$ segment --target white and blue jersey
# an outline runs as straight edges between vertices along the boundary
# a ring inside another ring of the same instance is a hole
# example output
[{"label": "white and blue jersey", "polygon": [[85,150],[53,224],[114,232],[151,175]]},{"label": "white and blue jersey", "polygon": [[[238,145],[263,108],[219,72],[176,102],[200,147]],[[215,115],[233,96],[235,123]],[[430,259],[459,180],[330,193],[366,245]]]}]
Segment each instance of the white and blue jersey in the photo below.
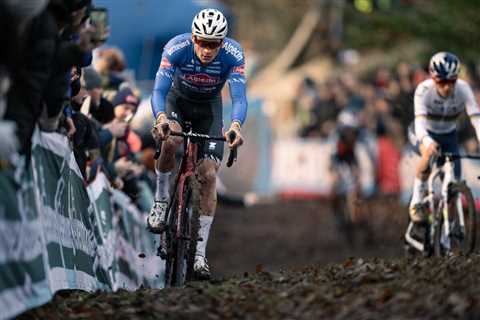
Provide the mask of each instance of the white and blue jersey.
[{"label": "white and blue jersey", "polygon": [[420,83],[416,88],[414,97],[415,129],[416,138],[423,143],[425,139],[428,145],[431,134],[447,134],[456,131],[457,120],[461,113],[465,110],[469,116],[477,135],[477,139],[480,138],[480,110],[471,88],[469,84],[463,80],[457,79],[453,93],[448,97],[443,97],[439,95],[436,89],[434,81],[431,78]]},{"label": "white and blue jersey", "polygon": [[[456,135],[457,124],[457,120],[461,113],[466,111],[476,132],[477,139],[480,139],[480,110],[471,88],[469,84],[463,80],[458,79],[451,95],[447,97],[440,96],[437,90],[433,79],[429,79],[420,83],[415,90],[414,101],[414,110],[415,116],[414,125],[409,128],[409,139],[416,152],[420,155],[419,148],[422,143],[427,147],[433,140],[438,144],[443,152],[459,153],[459,148]],[[455,159],[455,177],[460,180],[461,172],[461,164],[460,159]]]},{"label": "white and blue jersey", "polygon": [[182,96],[191,100],[207,101],[218,98],[224,85],[228,81],[233,105],[232,116],[232,121],[239,121],[242,125],[246,117],[247,109],[245,67],[243,50],[239,43],[229,38],[225,38],[222,47],[213,61],[205,65],[198,59],[194,51],[194,46],[190,32],[173,37],[164,48],[161,63],[157,73],[152,98],[152,109],[155,119],[160,112],[165,112],[166,106],[166,98],[171,87]]}]

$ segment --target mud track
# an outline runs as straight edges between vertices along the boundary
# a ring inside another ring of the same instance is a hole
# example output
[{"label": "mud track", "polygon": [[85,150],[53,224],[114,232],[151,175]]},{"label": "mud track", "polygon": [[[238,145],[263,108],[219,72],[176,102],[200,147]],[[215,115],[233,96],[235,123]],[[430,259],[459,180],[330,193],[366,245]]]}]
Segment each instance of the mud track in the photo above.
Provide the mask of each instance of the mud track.
[{"label": "mud track", "polygon": [[369,221],[369,232],[357,232],[355,244],[349,245],[337,230],[327,202],[287,202],[244,209],[222,207],[218,213],[209,243],[208,254],[215,280],[208,282],[192,282],[186,288],[161,290],[144,288],[136,292],[98,293],[92,294],[76,291],[61,292],[47,305],[25,313],[19,319],[90,319],[97,318],[122,319],[380,319],[480,319],[480,257],[477,253],[467,257],[454,257],[442,259],[416,257],[412,259],[403,258],[402,236],[406,221],[405,210],[390,198],[363,203],[362,219]]}]

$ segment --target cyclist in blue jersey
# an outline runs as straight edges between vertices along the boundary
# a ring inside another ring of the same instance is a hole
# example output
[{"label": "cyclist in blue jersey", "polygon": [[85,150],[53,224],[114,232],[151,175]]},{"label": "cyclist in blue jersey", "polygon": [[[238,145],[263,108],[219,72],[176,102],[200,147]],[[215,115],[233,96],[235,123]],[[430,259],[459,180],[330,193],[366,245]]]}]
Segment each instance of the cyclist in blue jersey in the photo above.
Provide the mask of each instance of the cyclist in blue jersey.
[{"label": "cyclist in blue jersey", "polygon": [[[240,146],[243,142],[241,127],[245,120],[247,111],[246,88],[246,81],[244,73],[244,57],[242,47],[234,40],[226,37],[228,29],[227,20],[221,12],[215,9],[204,9],[195,16],[192,23],[192,32],[179,35],[170,40],[164,48],[159,69],[157,73],[152,98],[152,110],[156,120],[152,132],[155,139],[163,141],[160,157],[156,163],[156,185],[155,202],[146,221],[151,232],[160,233],[165,229],[163,222],[169,198],[169,178],[175,166],[175,152],[182,142],[178,137],[171,137],[160,129],[162,125],[167,124],[172,131],[182,131],[182,126],[186,120],[191,123],[194,132],[218,136],[223,133],[222,104],[220,93],[225,83],[228,82],[233,106],[231,125],[224,135],[226,136],[233,130],[236,134],[235,140],[228,143],[229,148]],[[200,225],[199,236],[204,240],[197,244],[194,271],[197,278],[207,279],[211,276],[205,255],[207,242],[216,207],[216,174],[223,156],[223,142],[212,141],[204,144],[200,151],[197,176],[201,184],[200,195]]]}]

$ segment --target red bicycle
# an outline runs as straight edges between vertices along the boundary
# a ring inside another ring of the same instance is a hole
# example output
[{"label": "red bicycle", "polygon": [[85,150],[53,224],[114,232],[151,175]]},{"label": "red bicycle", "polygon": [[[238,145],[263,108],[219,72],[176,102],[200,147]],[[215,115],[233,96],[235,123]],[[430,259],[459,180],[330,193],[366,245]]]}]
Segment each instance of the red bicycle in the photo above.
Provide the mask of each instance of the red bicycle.
[{"label": "red bicycle", "polygon": [[[174,187],[170,196],[170,200],[165,217],[166,230],[160,236],[160,244],[156,254],[166,261],[165,268],[165,287],[183,286],[187,282],[193,280],[193,267],[197,242],[204,240],[198,237],[199,219],[199,185],[196,178],[197,154],[199,142],[211,140],[220,141],[226,141],[225,137],[221,136],[212,136],[192,132],[190,123],[186,123],[185,128],[185,132],[179,132],[171,131],[170,135],[184,138],[183,151],[183,155],[175,179]],[[231,167],[237,156],[237,148],[231,149],[227,163],[227,167]],[[233,141],[235,138],[235,132],[228,136],[228,141]],[[155,158],[158,159],[160,152],[160,146],[155,154]]]}]

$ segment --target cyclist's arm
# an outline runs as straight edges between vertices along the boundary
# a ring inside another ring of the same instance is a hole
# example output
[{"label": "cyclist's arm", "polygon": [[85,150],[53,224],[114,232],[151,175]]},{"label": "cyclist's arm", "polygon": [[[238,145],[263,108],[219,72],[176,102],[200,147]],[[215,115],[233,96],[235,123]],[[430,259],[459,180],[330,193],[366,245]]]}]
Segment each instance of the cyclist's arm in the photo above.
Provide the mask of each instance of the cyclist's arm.
[{"label": "cyclist's arm", "polygon": [[245,67],[243,59],[238,65],[233,67],[228,80],[231,98],[232,100],[232,113],[231,117],[232,123],[237,122],[241,126],[244,122],[246,118],[248,105],[246,95],[246,80],[244,72]]},{"label": "cyclist's arm", "polygon": [[151,102],[152,110],[154,118],[156,119],[160,113],[165,113],[165,105],[166,97],[173,81],[174,67],[169,60],[168,57],[163,57],[159,68],[156,75],[154,87],[152,95]]},{"label": "cyclist's arm", "polygon": [[427,115],[427,108],[425,104],[425,98],[427,90],[424,86],[420,86],[415,90],[414,101],[414,111],[415,117],[414,122],[415,130],[415,134],[418,140],[427,147],[434,141],[429,135],[427,129],[428,122]]},{"label": "cyclist's arm", "polygon": [[466,111],[475,130],[476,134],[477,140],[480,141],[480,110],[477,102],[470,86],[467,86],[465,92],[466,97],[465,101]]}]

